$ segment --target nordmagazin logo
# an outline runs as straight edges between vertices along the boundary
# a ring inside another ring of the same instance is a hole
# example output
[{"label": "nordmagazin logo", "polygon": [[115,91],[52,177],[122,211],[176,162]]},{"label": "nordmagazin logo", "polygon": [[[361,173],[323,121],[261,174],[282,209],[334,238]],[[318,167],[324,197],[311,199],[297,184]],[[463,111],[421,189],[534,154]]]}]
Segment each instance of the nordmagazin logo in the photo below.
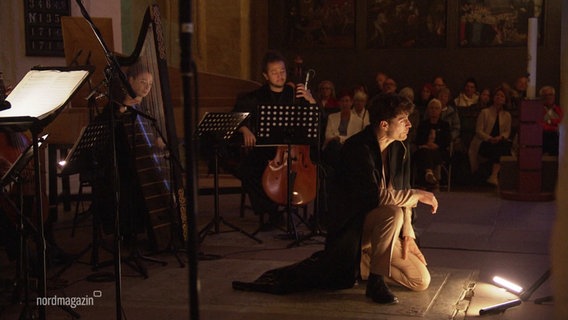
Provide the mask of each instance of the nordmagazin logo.
[{"label": "nordmagazin logo", "polygon": [[82,297],[60,297],[56,295],[49,297],[36,297],[36,304],[39,306],[67,306],[74,309],[78,306],[94,306],[94,298],[98,298],[102,297],[102,290],[94,290],[92,296],[86,295]]}]

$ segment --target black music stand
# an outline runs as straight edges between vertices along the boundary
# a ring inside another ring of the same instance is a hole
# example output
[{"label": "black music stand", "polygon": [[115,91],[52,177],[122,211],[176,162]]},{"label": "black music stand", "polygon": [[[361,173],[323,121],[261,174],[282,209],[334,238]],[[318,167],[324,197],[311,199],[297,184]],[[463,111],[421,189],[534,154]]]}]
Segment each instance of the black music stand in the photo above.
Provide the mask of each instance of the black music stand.
[{"label": "black music stand", "polygon": [[263,243],[260,239],[238,227],[228,222],[221,216],[219,208],[218,156],[218,143],[229,141],[245,119],[248,117],[249,113],[243,113],[234,112],[230,113],[206,113],[200,122],[197,129],[196,134],[200,139],[212,141],[214,148],[214,217],[199,233],[200,242],[203,241],[207,234],[211,233],[211,229],[214,228],[214,234],[220,233],[220,224],[222,223],[230,228],[243,234],[259,243]]},{"label": "black music stand", "polygon": [[108,145],[110,137],[110,129],[107,121],[97,121],[91,123],[82,129],[79,137],[65,158],[60,174],[63,175],[69,175],[91,171],[96,167],[96,155],[100,154],[108,149]]},{"label": "black music stand", "polygon": [[[57,117],[80,87],[84,84],[93,72],[93,67],[85,67],[76,68],[66,67],[34,67],[18,84],[6,99],[11,103],[11,109],[0,111],[0,125],[21,131],[29,130],[31,135],[34,164],[34,177],[35,193],[38,197],[36,208],[38,224],[38,238],[40,275],[39,280],[39,295],[45,298],[47,294],[46,271],[46,243],[43,219],[44,214],[41,197],[42,191],[42,184],[40,174],[39,136],[42,130]],[[39,319],[46,319],[46,305],[39,305]],[[50,94],[46,98],[46,93]]]},{"label": "black music stand", "polygon": [[[265,146],[284,145],[288,147],[287,158],[287,163],[291,164],[293,159],[291,157],[291,145],[306,145],[319,147],[320,131],[320,121],[321,111],[317,105],[304,106],[290,105],[260,105],[258,108],[257,135],[256,146]],[[293,246],[318,234],[319,226],[316,213],[315,226],[309,226],[311,231],[308,236],[299,237],[293,220],[292,203],[292,184],[287,182],[287,196],[286,211],[287,217],[288,233],[295,239],[289,246]],[[290,164],[287,167],[287,181],[291,181],[291,175]],[[308,225],[303,219],[296,214],[301,221]],[[316,180],[318,174],[316,169]]]},{"label": "black music stand", "polygon": [[[82,174],[97,170],[97,157],[107,150],[111,135],[108,122],[109,121],[95,121],[86,126],[82,129],[79,137],[65,158],[61,171],[59,175],[66,176],[64,175]],[[91,211],[92,215],[92,242],[84,249],[77,254],[76,259],[78,259],[91,248],[92,250],[90,263],[96,270],[99,266],[99,258],[98,251],[100,244],[100,219],[97,214]],[[58,276],[71,266],[72,262],[60,269],[56,275]]]}]

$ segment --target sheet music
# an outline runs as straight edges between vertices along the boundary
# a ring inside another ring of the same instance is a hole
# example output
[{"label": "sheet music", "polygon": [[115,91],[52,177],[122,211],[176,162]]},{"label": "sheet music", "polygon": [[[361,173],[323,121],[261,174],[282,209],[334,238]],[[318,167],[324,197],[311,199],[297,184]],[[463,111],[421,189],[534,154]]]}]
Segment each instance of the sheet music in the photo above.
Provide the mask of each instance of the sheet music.
[{"label": "sheet music", "polygon": [[52,112],[63,106],[70,97],[78,88],[86,77],[88,77],[89,72],[85,70],[62,71],[58,70],[30,70],[18,84],[6,99],[11,103],[11,108],[6,110],[0,111],[0,118],[15,117],[31,117],[41,119]]}]

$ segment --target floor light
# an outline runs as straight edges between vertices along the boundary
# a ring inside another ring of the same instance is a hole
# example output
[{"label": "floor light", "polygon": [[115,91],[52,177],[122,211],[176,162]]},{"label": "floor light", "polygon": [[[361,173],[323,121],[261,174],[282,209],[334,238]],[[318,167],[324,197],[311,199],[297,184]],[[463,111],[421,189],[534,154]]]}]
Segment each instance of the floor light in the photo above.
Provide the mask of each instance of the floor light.
[{"label": "floor light", "polygon": [[493,278],[493,282],[508,290],[513,292],[516,294],[520,294],[523,290],[524,289],[520,286],[503,278],[498,276],[494,276]]},{"label": "floor light", "polygon": [[[498,304],[490,306],[480,309],[479,314],[482,315],[490,313],[495,313],[502,312],[509,308],[520,305],[523,301],[519,298],[513,300]],[[499,276],[494,276],[492,281],[501,287],[517,295],[521,294],[523,292],[523,288],[520,286]]]}]

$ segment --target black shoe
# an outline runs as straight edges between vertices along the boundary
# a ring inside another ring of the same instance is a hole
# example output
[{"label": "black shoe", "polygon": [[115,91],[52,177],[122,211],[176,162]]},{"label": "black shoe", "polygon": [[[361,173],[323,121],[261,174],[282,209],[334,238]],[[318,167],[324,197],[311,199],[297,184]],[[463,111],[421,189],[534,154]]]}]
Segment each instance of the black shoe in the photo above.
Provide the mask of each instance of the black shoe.
[{"label": "black shoe", "polygon": [[381,304],[395,304],[399,302],[398,298],[392,293],[384,281],[383,276],[372,274],[370,274],[368,280],[366,290],[366,296],[371,298],[375,302]]}]

